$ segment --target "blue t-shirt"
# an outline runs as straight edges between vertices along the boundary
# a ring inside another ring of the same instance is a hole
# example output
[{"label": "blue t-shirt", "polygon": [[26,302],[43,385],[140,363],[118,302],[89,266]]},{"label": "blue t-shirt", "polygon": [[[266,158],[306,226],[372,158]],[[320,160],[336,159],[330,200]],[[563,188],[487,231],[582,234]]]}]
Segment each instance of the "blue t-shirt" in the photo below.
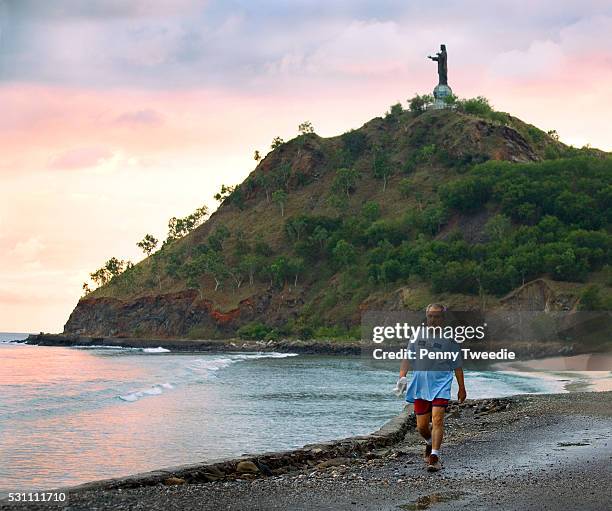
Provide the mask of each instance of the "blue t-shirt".
[{"label": "blue t-shirt", "polygon": [[[413,371],[412,378],[406,390],[406,401],[412,403],[417,399],[432,401],[437,398],[450,399],[451,395],[451,389],[454,373],[454,369],[462,366],[462,358],[458,343],[451,339],[431,337],[427,338],[420,334],[415,341],[408,344],[408,351],[414,353],[415,359],[409,361]],[[430,359],[426,356],[421,357],[421,348],[433,353],[457,353],[457,360],[447,359]]]}]

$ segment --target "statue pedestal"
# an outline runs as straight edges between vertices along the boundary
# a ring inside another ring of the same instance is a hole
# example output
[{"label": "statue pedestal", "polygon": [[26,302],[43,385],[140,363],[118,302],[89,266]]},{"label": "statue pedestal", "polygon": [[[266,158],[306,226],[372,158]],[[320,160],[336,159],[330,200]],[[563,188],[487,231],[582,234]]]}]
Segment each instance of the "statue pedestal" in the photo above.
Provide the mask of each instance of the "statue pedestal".
[{"label": "statue pedestal", "polygon": [[452,89],[447,85],[438,84],[434,89],[433,93],[434,97],[434,103],[429,107],[432,109],[438,109],[451,108],[444,99],[452,95]]}]

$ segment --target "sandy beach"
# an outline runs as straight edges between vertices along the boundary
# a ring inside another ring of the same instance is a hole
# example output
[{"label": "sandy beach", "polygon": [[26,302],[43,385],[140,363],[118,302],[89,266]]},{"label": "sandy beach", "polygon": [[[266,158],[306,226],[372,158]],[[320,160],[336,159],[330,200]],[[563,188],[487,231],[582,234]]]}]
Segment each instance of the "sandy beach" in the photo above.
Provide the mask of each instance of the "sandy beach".
[{"label": "sandy beach", "polygon": [[[192,484],[160,484],[130,488],[94,489],[71,492],[66,510],[109,510],[113,509],[152,510],[160,509],[201,510],[332,510],[491,509],[565,509],[598,510],[607,508],[612,490],[612,392],[589,392],[547,395],[524,395],[496,400],[467,401],[462,405],[454,405],[447,415],[446,436],[442,452],[442,471],[433,474],[427,473],[421,457],[422,442],[411,426],[399,442],[384,448],[376,449],[354,458],[339,458],[277,475],[262,475]],[[3,502],[0,509],[25,509],[25,505],[9,505]],[[40,506],[29,504],[26,509],[49,509],[50,505]]]}]

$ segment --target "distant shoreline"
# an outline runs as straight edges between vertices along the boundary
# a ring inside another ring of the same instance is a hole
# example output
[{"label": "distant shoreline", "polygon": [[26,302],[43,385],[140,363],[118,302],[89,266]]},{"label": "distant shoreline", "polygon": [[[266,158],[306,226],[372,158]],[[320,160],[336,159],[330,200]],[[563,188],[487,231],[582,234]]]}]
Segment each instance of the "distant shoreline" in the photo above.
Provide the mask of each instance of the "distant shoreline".
[{"label": "distant shoreline", "polygon": [[356,356],[360,355],[363,347],[360,341],[300,340],[285,339],[277,341],[247,341],[240,339],[206,340],[199,340],[175,338],[171,339],[160,339],[125,337],[87,336],[41,333],[43,334],[31,334],[25,339],[15,342],[45,346],[62,346],[66,347],[79,346],[104,346],[134,348],[155,348],[160,347],[179,352],[245,352],[258,351],[307,354]]},{"label": "distant shoreline", "polygon": [[[87,346],[121,347],[142,349],[159,347],[177,352],[272,352],[338,356],[362,356],[371,346],[359,340],[346,341],[342,340],[316,339],[303,340],[297,339],[265,340],[246,340],[235,338],[211,340],[207,339],[122,337],[98,336],[85,336],[73,334],[62,334],[40,333],[38,334],[29,334],[27,338],[13,341],[20,343],[43,346],[57,346],[62,347]],[[516,355],[522,357],[515,362],[526,362],[554,357],[574,357],[578,355],[589,355],[595,353],[579,346],[570,350],[557,344],[547,343],[529,343],[516,350]],[[606,349],[600,352],[610,354]]]}]

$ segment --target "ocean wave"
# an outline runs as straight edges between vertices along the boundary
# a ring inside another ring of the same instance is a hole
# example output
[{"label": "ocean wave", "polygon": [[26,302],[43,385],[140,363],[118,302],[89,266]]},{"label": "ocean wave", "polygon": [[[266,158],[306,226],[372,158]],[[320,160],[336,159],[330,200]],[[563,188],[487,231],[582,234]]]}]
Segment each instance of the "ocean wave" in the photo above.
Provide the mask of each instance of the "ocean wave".
[{"label": "ocean wave", "polygon": [[255,353],[249,353],[232,355],[235,359],[240,360],[252,359],[265,358],[284,358],[298,356],[298,353],[291,353],[269,352],[259,352]]},{"label": "ocean wave", "polygon": [[[236,363],[252,360],[267,358],[284,358],[298,356],[298,353],[260,352],[246,353],[231,354],[198,358],[186,362],[183,368],[196,377],[196,382],[202,382],[214,379],[218,371]],[[172,389],[178,384],[167,383],[155,384],[148,388],[130,392],[117,396],[122,400],[128,402],[134,402],[144,397],[158,395],[162,394],[165,389]],[[182,376],[177,379],[182,383],[193,382],[193,377],[188,377],[184,380]],[[155,352],[161,352],[165,348],[146,348]]]},{"label": "ocean wave", "polygon": [[111,350],[136,352],[151,353],[164,353],[172,351],[162,347],[151,348],[129,347],[120,346],[100,345],[75,345],[69,347],[73,348],[84,349],[107,349]]},{"label": "ocean wave", "polygon": [[172,389],[175,387],[170,383],[166,382],[166,383],[155,384],[148,388],[137,391],[130,392],[126,394],[117,396],[122,400],[129,402],[134,402],[143,397],[150,396],[158,395],[162,394],[164,389]]},{"label": "ocean wave", "polygon": [[155,348],[145,348],[142,350],[146,353],[161,353],[170,352],[170,350],[162,347],[159,347]]},{"label": "ocean wave", "polygon": [[299,355],[295,353],[261,352],[255,353],[245,353],[228,355],[217,358],[199,358],[191,361],[187,364],[187,368],[194,371],[205,372],[215,372],[237,362],[267,358],[285,358]]}]

